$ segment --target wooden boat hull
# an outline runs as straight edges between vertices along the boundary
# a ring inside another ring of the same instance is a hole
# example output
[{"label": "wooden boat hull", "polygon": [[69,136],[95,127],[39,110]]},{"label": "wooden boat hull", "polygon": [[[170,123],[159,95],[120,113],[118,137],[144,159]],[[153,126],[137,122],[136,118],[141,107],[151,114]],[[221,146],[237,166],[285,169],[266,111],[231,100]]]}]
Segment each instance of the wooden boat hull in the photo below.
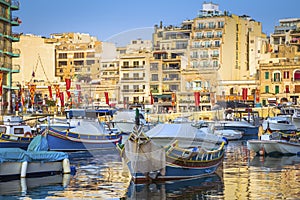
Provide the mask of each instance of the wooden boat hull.
[{"label": "wooden boat hull", "polygon": [[60,151],[85,151],[103,149],[112,149],[116,147],[116,144],[121,143],[122,139],[121,135],[108,135],[110,134],[104,135],[95,135],[77,134],[69,132],[64,132],[56,131],[52,129],[50,129],[47,133],[47,138],[49,149],[49,150]]},{"label": "wooden boat hull", "polygon": [[31,141],[32,141],[33,137],[24,137],[12,135],[8,135],[8,134],[1,133],[0,136],[0,148],[20,148],[26,150]]},{"label": "wooden boat hull", "polygon": [[[142,173],[135,173],[131,171],[132,181],[135,183],[141,183],[158,182],[162,182],[174,180],[181,180],[185,179],[198,178],[202,177],[215,173],[218,168],[220,164],[221,163],[216,163],[216,165],[208,166],[209,167],[195,168],[187,168],[179,167],[175,165],[170,165],[166,166],[166,173],[167,174],[163,175],[160,173],[156,175],[155,179],[154,179]],[[129,165],[128,164],[130,170],[130,163]]]}]

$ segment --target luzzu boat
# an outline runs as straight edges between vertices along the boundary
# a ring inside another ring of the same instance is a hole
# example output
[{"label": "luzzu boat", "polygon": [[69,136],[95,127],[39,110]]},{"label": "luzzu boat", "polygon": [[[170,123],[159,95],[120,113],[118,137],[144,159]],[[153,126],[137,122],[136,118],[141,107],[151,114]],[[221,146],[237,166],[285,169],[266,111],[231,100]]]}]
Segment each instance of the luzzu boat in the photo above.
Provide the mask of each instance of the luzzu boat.
[{"label": "luzzu boat", "polygon": [[97,112],[93,110],[76,109],[67,112],[68,120],[66,124],[58,123],[51,123],[50,119],[47,124],[41,125],[41,134],[47,135],[48,144],[50,150],[61,151],[87,151],[92,150],[111,149],[115,148],[116,144],[121,143],[122,139],[122,133],[111,132],[107,131],[102,123],[100,123],[97,117]]},{"label": "luzzu boat", "polygon": [[213,149],[205,149],[200,146],[192,148],[179,148],[177,141],[165,147],[156,145],[150,138],[143,133],[143,128],[137,124],[134,130],[130,135],[127,141],[122,145],[118,145],[118,148],[128,167],[132,177],[132,181],[135,183],[156,182],[172,180],[188,179],[201,177],[210,174],[215,173],[218,168],[223,161],[225,151],[224,147],[225,145],[225,141],[218,145],[217,143]]}]

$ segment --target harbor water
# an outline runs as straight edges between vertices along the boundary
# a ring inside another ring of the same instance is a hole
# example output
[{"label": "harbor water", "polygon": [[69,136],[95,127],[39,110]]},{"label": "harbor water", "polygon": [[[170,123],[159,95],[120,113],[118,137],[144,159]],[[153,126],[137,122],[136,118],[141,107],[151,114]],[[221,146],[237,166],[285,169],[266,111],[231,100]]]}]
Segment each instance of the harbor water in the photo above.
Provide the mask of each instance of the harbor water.
[{"label": "harbor water", "polygon": [[3,181],[0,182],[0,199],[110,199],[184,199],[226,199],[230,200],[235,199],[299,199],[300,195],[300,157],[295,156],[285,157],[262,157],[256,156],[247,150],[245,142],[239,141],[233,141],[228,144],[226,148],[226,154],[223,165],[217,173],[212,175],[197,179],[183,181],[169,182],[158,184],[136,185],[130,183],[130,176],[126,166],[123,162],[116,150],[108,151],[98,151],[86,153],[80,152],[70,154],[70,163],[77,171],[70,175],[56,175],[52,176]]}]

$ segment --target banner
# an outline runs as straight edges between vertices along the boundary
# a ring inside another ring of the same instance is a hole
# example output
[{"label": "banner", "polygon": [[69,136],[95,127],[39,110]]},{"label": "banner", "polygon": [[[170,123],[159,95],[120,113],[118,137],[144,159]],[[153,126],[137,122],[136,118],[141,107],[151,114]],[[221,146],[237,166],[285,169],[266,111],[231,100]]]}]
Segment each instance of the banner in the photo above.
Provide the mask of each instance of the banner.
[{"label": "banner", "polygon": [[260,93],[259,89],[256,89],[255,92],[255,102],[258,103],[259,103],[260,99]]},{"label": "banner", "polygon": [[56,94],[56,97],[59,98],[60,98],[60,89],[59,84],[55,84],[54,86]]},{"label": "banner", "polygon": [[31,103],[34,104],[35,103],[34,100],[35,93],[36,87],[36,85],[31,83],[31,84],[28,85],[31,99]]},{"label": "banner", "polygon": [[172,94],[172,106],[175,106],[176,102],[176,93],[174,91]]},{"label": "banner", "polygon": [[200,92],[194,92],[195,103],[195,107],[196,105],[198,107],[200,104]]},{"label": "banner", "polygon": [[78,92],[78,103],[81,103],[81,88],[80,84],[76,84],[76,89]]},{"label": "banner", "polygon": [[150,94],[150,104],[153,105],[154,103],[154,99],[151,91]]},{"label": "banner", "polygon": [[242,98],[245,102],[247,99],[247,95],[248,89],[246,88],[242,88]]},{"label": "banner", "polygon": [[71,92],[69,91],[71,87],[71,79],[67,78],[65,79],[66,85],[66,90],[68,98],[68,100],[71,96]]},{"label": "banner", "polygon": [[108,92],[104,92],[105,96],[105,100],[107,105],[109,105],[109,99]]},{"label": "banner", "polygon": [[61,107],[64,107],[64,93],[62,92],[60,92],[59,95],[61,103]]},{"label": "banner", "polygon": [[0,72],[0,96],[4,95],[3,94],[3,90],[2,92],[3,88],[3,83],[2,85],[3,79],[3,74],[4,73]]},{"label": "banner", "polygon": [[52,99],[53,98],[52,95],[52,91],[51,86],[52,85],[48,86],[49,94],[49,98]]}]

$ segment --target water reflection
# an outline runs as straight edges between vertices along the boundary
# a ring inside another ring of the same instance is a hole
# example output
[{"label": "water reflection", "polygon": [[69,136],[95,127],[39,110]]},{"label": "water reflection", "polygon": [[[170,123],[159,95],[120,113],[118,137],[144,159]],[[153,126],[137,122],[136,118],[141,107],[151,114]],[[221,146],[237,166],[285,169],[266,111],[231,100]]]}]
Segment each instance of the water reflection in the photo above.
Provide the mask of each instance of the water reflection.
[{"label": "water reflection", "polygon": [[223,183],[222,178],[216,174],[212,174],[207,176],[195,179],[193,179],[178,181],[153,184],[135,184],[131,183],[127,195],[128,199],[150,199],[154,200],[171,199],[201,199],[213,197],[223,197]]},{"label": "water reflection", "polygon": [[246,144],[242,142],[230,142],[226,149],[226,153],[224,161],[219,173],[212,176],[196,179],[183,181],[169,182],[162,184],[158,184],[138,185],[130,184],[130,176],[127,167],[123,163],[117,151],[107,151],[70,154],[70,161],[71,165],[76,167],[76,175],[66,176],[60,175],[37,178],[27,178],[22,180],[13,180],[4,182],[0,182],[0,199],[43,199],[47,198],[70,199],[179,199],[224,199],[228,200],[237,199],[299,199],[300,193],[300,157],[295,156],[287,157],[259,157],[247,150]]},{"label": "water reflection", "polygon": [[24,178],[15,180],[7,181],[0,182],[0,195],[1,193],[0,199],[3,198],[7,199],[11,197],[10,199],[15,196],[16,197],[18,196],[29,197],[33,199],[43,199],[49,196],[51,196],[51,191],[55,191],[55,192],[64,190],[69,184],[70,180],[70,174],[66,174],[66,175],[59,174],[59,175],[41,177],[31,178]]},{"label": "water reflection", "polygon": [[224,171],[223,178],[224,176],[224,195],[225,199],[295,199],[299,199],[300,175],[299,157],[281,157],[277,158],[267,157],[256,157],[255,154],[247,150],[246,145],[238,142],[229,144],[227,151],[226,158],[223,165]]}]

